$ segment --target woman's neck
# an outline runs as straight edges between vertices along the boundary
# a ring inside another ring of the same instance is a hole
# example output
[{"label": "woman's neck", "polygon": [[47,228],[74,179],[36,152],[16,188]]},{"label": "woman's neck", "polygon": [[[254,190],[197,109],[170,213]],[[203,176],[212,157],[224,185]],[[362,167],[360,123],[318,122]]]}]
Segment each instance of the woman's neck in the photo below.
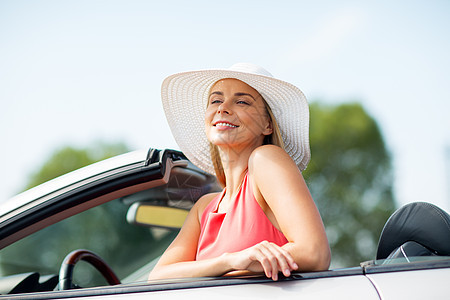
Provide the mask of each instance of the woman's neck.
[{"label": "woman's neck", "polygon": [[226,180],[226,194],[227,198],[232,196],[238,190],[243,179],[247,171],[249,158],[251,154],[256,147],[247,147],[241,150],[237,150],[236,148],[220,148],[219,146],[219,150]]}]

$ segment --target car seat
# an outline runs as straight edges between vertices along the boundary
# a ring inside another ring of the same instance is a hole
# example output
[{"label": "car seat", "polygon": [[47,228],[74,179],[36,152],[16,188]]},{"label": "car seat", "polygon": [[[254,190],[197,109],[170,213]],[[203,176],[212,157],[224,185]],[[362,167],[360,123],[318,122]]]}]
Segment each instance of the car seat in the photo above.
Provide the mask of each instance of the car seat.
[{"label": "car seat", "polygon": [[394,212],[388,220],[385,225],[380,236],[376,257],[377,260],[381,259],[406,258],[416,256],[450,256],[450,216],[447,212],[432,204],[424,202],[415,202],[406,205]]}]

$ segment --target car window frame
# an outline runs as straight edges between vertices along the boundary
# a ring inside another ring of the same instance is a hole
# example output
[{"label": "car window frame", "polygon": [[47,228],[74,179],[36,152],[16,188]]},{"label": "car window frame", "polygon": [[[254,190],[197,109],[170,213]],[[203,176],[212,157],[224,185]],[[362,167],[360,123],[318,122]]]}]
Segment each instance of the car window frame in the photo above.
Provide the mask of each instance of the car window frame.
[{"label": "car window frame", "polygon": [[131,165],[98,174],[81,181],[77,181],[43,199],[37,199],[29,203],[26,208],[19,207],[2,216],[0,220],[0,250],[20,239],[46,227],[88,209],[102,204],[117,198],[166,183],[170,175],[170,169],[178,165],[183,167],[188,164],[187,160],[180,156],[180,152],[173,150],[157,150],[151,148],[148,152],[147,158]]}]

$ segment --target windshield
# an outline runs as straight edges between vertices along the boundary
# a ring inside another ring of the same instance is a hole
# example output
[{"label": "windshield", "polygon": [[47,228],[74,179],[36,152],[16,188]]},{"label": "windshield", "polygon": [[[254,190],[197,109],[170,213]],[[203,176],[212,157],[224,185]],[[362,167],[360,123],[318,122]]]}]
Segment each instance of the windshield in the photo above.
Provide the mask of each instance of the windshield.
[{"label": "windshield", "polygon": [[[145,280],[151,267],[151,261],[160,256],[177,234],[177,230],[172,230],[152,228],[147,228],[129,224],[126,220],[126,215],[129,205],[124,204],[119,198],[73,216],[33,234],[3,249],[0,253],[0,277],[27,272],[37,272],[41,275],[58,274],[60,266],[66,255],[75,249],[89,249],[104,259],[114,271],[122,282],[141,280]],[[87,263],[82,261],[76,265],[74,273],[74,282],[83,287],[103,285],[107,283],[98,272]],[[126,277],[135,272],[134,276]]]}]

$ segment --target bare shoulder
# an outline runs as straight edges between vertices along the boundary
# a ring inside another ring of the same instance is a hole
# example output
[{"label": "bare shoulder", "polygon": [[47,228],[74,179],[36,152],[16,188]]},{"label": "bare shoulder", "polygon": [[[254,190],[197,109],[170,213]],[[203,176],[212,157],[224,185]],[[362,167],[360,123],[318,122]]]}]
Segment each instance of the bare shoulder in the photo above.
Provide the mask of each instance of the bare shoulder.
[{"label": "bare shoulder", "polygon": [[205,194],[198,199],[195,205],[199,206],[200,207],[205,207],[221,192],[213,192],[215,193],[211,193]]},{"label": "bare shoulder", "polygon": [[274,145],[264,145],[255,149],[250,156],[248,165],[249,169],[249,173],[252,179],[252,185],[256,194],[260,193],[265,198],[269,190],[290,189],[294,186],[303,185],[304,181],[302,174],[295,162],[284,149]]},{"label": "bare shoulder", "polygon": [[275,145],[264,145],[255,149],[252,153],[249,159],[249,171],[252,173],[256,172],[257,173],[264,171],[263,173],[268,173],[268,171],[286,170],[286,168],[291,169],[298,169],[295,163],[285,150]]},{"label": "bare shoulder", "polygon": [[272,144],[266,144],[268,145],[263,145],[258,147],[253,151],[252,155],[262,154],[263,155],[267,154],[286,153],[286,151],[280,147]]},{"label": "bare shoulder", "polygon": [[209,193],[202,196],[198,199],[193,208],[193,210],[195,209],[200,219],[203,212],[206,207],[220,192],[215,192],[213,193]]}]

